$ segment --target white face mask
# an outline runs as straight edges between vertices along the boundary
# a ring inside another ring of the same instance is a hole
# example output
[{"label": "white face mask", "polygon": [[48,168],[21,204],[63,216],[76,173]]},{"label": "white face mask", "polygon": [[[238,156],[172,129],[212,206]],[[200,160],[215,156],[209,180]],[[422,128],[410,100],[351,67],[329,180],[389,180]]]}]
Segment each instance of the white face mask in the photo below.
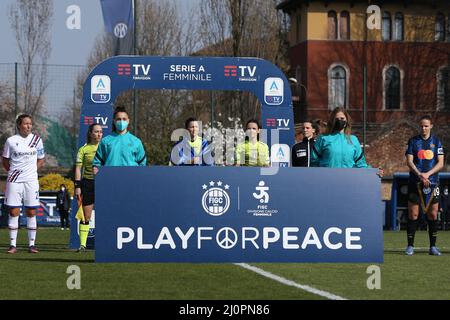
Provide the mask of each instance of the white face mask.
[{"label": "white face mask", "polygon": [[444,189],[443,193],[445,193],[443,194],[447,196],[448,194],[448,189]]},{"label": "white face mask", "polygon": [[66,191],[65,190],[64,186],[63,188],[61,188],[62,191]]}]

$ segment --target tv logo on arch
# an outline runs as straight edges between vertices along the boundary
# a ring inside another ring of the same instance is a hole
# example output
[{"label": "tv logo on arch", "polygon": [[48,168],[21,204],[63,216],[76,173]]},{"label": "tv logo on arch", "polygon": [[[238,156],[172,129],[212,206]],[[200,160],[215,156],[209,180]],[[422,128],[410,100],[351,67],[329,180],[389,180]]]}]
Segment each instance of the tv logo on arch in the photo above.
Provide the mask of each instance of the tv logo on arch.
[{"label": "tv logo on arch", "polygon": [[284,83],[282,79],[277,77],[269,77],[271,78],[267,78],[264,82],[264,99],[266,104],[271,105],[280,105],[283,103],[284,93]]},{"label": "tv logo on arch", "polygon": [[130,76],[133,70],[133,80],[151,80],[150,73],[151,64],[143,65],[145,64],[118,64],[117,67],[117,74],[120,76]]},{"label": "tv logo on arch", "polygon": [[225,66],[224,67],[224,76],[227,77],[237,77],[239,76],[238,80],[241,81],[257,81],[256,72],[256,66],[241,66],[231,65],[227,65]]}]

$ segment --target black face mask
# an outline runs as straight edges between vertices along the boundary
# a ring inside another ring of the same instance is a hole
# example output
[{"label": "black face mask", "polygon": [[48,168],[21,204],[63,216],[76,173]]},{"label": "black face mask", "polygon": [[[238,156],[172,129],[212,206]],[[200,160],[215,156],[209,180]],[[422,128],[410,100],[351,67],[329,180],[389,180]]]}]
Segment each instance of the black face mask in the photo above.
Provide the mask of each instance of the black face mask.
[{"label": "black face mask", "polygon": [[339,119],[335,121],[334,128],[335,131],[340,131],[345,128],[347,124],[346,120],[343,120]]}]

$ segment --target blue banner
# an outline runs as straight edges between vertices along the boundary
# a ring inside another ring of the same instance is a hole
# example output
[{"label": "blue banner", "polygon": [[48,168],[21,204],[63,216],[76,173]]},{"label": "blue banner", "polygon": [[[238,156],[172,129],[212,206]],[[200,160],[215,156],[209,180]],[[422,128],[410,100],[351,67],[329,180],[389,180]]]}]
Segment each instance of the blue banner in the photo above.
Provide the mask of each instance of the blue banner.
[{"label": "blue banner", "polygon": [[283,168],[274,175],[262,175],[260,168],[212,167],[103,167],[97,176],[96,185],[96,262],[364,262],[383,263],[382,209],[381,205],[380,182],[375,169]]},{"label": "blue banner", "polygon": [[114,55],[127,54],[133,54],[134,28],[133,5],[132,0],[100,0],[101,4],[104,22],[105,26],[105,30],[113,36],[115,46],[114,51]]},{"label": "blue banner", "polygon": [[[276,166],[289,166],[290,148],[294,143],[294,125],[292,99],[288,81],[283,73],[274,65],[266,60],[255,58],[203,57],[154,57],[120,56],[107,59],[94,68],[84,84],[82,114],[97,113],[90,109],[105,110],[97,114],[107,120],[106,124],[110,126],[111,118],[104,114],[107,109],[111,110],[116,98],[123,92],[133,89],[221,90],[235,90],[253,93],[258,99],[261,104],[261,120],[262,128],[267,130],[267,144],[276,151],[272,163]],[[85,140],[84,136],[80,135],[81,139]],[[80,121],[83,125],[84,118]]]},{"label": "blue banner", "polygon": [[[120,56],[106,59],[95,67],[85,81],[83,89],[83,101],[81,112],[78,148],[85,143],[87,126],[92,123],[101,123],[104,129],[104,136],[110,133],[111,127],[113,108],[116,99],[121,93],[134,89],[222,90],[235,90],[252,93],[256,96],[261,104],[261,118],[262,128],[266,130],[266,140],[270,149],[272,168],[265,169],[272,174],[276,173],[277,168],[289,166],[290,158],[290,148],[294,143],[294,125],[292,99],[288,80],[281,70],[269,61],[257,58],[203,57],[163,57],[141,56]],[[76,248],[80,245],[77,231],[72,227],[70,242],[70,248]],[[77,208],[74,203],[71,217],[72,225],[77,223],[74,217]],[[94,246],[94,225],[91,229],[90,247]]]}]

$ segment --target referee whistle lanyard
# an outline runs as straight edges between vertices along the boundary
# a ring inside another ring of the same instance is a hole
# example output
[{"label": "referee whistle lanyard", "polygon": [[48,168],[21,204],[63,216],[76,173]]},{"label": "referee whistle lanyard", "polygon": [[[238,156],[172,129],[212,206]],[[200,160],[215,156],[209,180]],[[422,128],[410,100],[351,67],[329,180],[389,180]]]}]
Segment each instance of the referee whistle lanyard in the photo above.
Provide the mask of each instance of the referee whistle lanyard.
[{"label": "referee whistle lanyard", "polygon": [[[418,192],[420,200],[420,204],[424,214],[426,214],[427,213],[431,203],[435,196],[435,193],[436,185],[431,183],[430,187],[425,188],[423,187],[423,183],[418,181],[417,186]],[[432,188],[431,186],[435,185]],[[425,195],[425,200],[424,198]]]}]

